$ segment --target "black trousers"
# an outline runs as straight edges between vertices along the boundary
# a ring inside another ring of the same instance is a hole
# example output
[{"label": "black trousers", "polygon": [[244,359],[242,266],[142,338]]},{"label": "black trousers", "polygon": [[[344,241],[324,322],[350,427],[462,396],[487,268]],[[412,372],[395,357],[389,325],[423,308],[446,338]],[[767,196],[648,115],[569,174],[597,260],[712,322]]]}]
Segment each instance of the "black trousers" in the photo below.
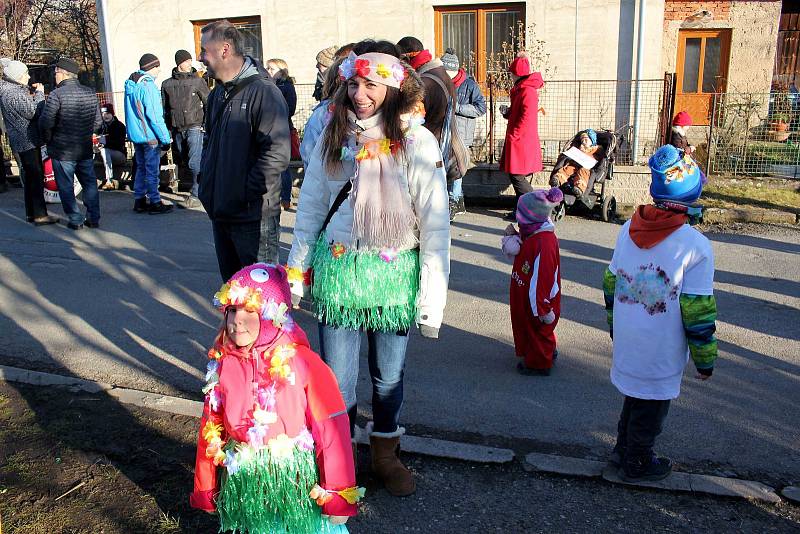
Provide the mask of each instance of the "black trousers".
[{"label": "black trousers", "polygon": [[24,190],[24,200],[26,217],[30,220],[48,215],[46,205],[44,198],[44,174],[41,157],[40,149],[36,148],[19,153],[20,161],[25,173]]},{"label": "black trousers", "polygon": [[625,460],[650,458],[656,437],[662,432],[664,422],[669,410],[670,400],[648,400],[625,396],[624,402],[618,425],[618,435],[616,449],[624,456]]},{"label": "black trousers", "polygon": [[509,180],[511,184],[514,189],[517,199],[524,194],[533,190],[533,189],[530,183],[529,175],[513,174],[509,174]]},{"label": "black trousers", "polygon": [[216,252],[220,273],[224,282],[228,281],[235,273],[244,267],[257,262],[261,225],[260,221],[256,221],[240,223],[229,223],[212,221],[212,225]]}]

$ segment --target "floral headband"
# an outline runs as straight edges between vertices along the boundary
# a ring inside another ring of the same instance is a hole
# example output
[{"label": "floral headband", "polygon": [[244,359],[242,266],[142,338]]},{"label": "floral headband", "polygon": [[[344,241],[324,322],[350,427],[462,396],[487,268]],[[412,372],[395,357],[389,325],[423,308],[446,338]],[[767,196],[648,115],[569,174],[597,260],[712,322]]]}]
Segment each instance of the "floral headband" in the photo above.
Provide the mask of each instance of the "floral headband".
[{"label": "floral headband", "polygon": [[356,56],[352,51],[339,67],[339,75],[342,80],[348,80],[356,75],[371,81],[399,89],[406,76],[405,69],[398,58],[388,54],[378,53],[368,53]]},{"label": "floral headband", "polygon": [[266,299],[259,288],[253,288],[240,285],[235,279],[228,284],[223,284],[219,291],[214,295],[213,305],[224,313],[228,306],[243,306],[247,311],[258,312],[263,320],[272,321],[275,328],[283,328],[285,323],[292,323],[287,313],[288,309],[287,303],[279,303],[273,298]]}]

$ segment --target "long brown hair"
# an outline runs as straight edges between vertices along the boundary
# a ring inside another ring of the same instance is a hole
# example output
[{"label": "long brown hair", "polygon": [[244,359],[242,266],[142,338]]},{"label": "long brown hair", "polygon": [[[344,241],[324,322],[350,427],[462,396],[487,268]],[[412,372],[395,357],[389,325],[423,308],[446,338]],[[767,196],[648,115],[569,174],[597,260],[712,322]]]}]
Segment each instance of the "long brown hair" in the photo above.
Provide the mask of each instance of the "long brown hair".
[{"label": "long brown hair", "polygon": [[[385,134],[395,148],[401,152],[405,152],[405,131],[400,115],[412,111],[423,97],[424,91],[420,78],[408,64],[402,63],[407,75],[400,88],[387,87],[387,94],[380,109]],[[323,156],[326,168],[329,173],[334,173],[341,168],[341,149],[351,132],[348,123],[348,111],[355,111],[348,94],[347,83],[343,83],[336,91],[332,98],[334,108],[331,120],[324,132],[323,143]],[[353,52],[358,55],[373,52],[384,53],[400,57],[393,42],[365,40],[358,43],[353,47]]]}]

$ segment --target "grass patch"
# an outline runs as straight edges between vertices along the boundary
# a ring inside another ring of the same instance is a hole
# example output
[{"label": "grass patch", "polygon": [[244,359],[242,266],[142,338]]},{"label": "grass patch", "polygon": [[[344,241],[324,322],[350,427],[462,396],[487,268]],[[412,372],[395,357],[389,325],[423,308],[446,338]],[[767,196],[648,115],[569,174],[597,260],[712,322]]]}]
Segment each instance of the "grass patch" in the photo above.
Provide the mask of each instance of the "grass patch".
[{"label": "grass patch", "polygon": [[775,189],[750,185],[718,185],[711,182],[704,187],[702,198],[702,203],[707,207],[731,208],[742,207],[753,207],[791,212],[800,215],[800,192],[795,189]]}]

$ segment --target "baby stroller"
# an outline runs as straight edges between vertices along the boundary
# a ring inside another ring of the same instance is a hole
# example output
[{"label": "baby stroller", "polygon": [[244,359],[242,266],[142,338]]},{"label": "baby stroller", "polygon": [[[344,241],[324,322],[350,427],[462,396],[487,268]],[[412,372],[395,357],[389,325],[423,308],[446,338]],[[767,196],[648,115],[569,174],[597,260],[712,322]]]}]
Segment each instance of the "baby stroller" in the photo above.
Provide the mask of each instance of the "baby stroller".
[{"label": "baby stroller", "polygon": [[613,178],[613,169],[617,142],[617,138],[614,132],[607,130],[596,130],[597,138],[597,144],[600,148],[598,162],[590,171],[589,181],[585,191],[581,194],[580,190],[574,188],[570,180],[559,187],[556,175],[559,169],[563,168],[571,160],[562,153],[571,147],[580,147],[580,135],[583,131],[575,135],[565,146],[558,158],[550,177],[550,185],[561,189],[564,194],[564,201],[553,211],[553,221],[559,221],[568,213],[598,213],[603,221],[607,222],[615,220],[617,205],[616,200],[607,190],[607,182]]}]

